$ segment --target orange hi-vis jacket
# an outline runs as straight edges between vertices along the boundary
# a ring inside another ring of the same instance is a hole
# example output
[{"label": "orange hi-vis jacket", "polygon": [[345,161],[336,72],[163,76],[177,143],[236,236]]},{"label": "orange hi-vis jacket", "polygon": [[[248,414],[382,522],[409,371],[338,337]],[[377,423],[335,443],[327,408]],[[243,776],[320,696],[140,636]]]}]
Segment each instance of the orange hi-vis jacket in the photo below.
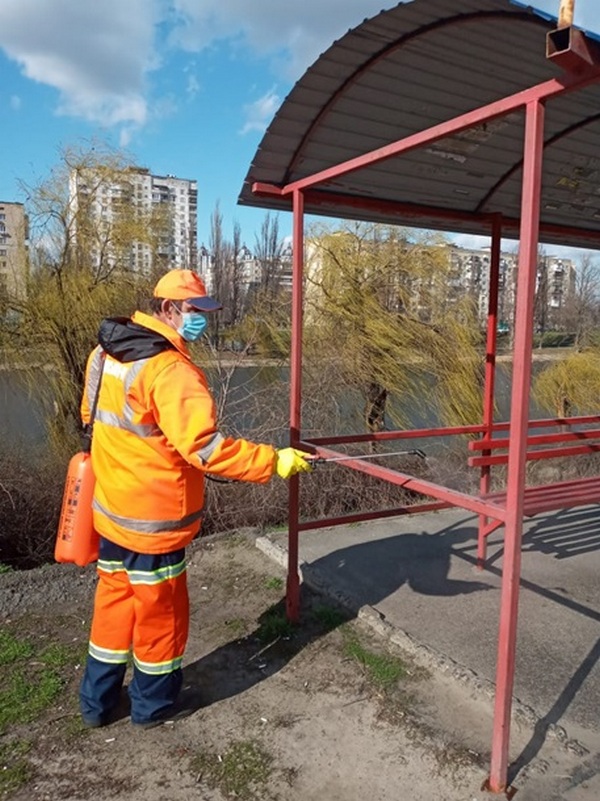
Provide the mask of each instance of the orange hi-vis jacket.
[{"label": "orange hi-vis jacket", "polygon": [[215,418],[215,407],[204,373],[192,363],[184,340],[172,328],[151,316],[136,311],[132,318],[110,318],[103,321],[99,335],[100,344],[89,356],[86,372],[86,384],[81,407],[82,420],[87,425],[100,375],[101,385],[94,422],[91,455],[96,482],[93,504],[94,526],[102,536],[133,551],[151,554],[167,553],[186,546],[199,531],[204,503],[204,473],[245,481],[265,483],[275,471],[276,452],[273,447],[223,436],[218,430]]}]

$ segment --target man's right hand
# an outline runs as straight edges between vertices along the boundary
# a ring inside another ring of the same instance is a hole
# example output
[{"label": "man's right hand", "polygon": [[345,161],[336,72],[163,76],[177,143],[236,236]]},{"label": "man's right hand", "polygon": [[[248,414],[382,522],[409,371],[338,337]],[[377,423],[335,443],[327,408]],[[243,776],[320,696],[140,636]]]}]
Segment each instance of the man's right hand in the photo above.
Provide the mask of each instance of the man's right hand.
[{"label": "man's right hand", "polygon": [[312,455],[294,448],[289,447],[277,450],[277,459],[275,468],[278,475],[284,479],[288,479],[292,476],[300,472],[310,472],[313,468],[310,462]]}]

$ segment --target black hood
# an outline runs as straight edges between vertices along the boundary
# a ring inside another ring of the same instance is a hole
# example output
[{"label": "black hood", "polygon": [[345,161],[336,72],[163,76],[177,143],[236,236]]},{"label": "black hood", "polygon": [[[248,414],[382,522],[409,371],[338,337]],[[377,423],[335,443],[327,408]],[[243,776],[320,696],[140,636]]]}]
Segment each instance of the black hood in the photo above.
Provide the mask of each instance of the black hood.
[{"label": "black hood", "polygon": [[174,345],[162,335],[125,317],[115,317],[103,320],[100,326],[98,337],[99,344],[108,355],[123,363],[154,356],[166,350],[175,349]]}]

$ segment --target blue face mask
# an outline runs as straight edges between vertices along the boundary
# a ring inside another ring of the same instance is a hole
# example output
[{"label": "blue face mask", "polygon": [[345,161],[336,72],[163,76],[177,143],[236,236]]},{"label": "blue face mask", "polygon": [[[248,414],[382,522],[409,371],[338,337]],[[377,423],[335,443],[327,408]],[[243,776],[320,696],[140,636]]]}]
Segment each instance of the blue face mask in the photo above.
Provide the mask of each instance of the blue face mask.
[{"label": "blue face mask", "polygon": [[196,341],[201,337],[207,326],[207,319],[205,315],[195,312],[181,312],[183,319],[182,323],[177,331],[184,340],[191,342]]}]

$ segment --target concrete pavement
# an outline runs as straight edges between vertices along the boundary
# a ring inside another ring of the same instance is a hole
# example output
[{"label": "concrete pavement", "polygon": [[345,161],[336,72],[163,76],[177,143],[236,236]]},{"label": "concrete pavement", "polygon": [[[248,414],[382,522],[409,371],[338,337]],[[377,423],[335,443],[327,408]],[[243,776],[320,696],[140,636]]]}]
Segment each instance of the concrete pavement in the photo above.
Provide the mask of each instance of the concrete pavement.
[{"label": "concrete pavement", "polygon": [[[446,511],[303,532],[299,535],[303,580],[344,601],[382,631],[394,635],[397,642],[451,669],[462,679],[472,681],[491,696],[494,690],[500,599],[503,529],[489,538],[488,567],[484,572],[475,568],[477,517],[461,510]],[[587,507],[541,515],[525,522],[515,689],[515,709],[531,725],[541,722],[562,739],[594,743],[599,732],[600,680],[600,507]],[[276,532],[260,539],[256,544],[279,561],[286,560],[287,532]]]}]

